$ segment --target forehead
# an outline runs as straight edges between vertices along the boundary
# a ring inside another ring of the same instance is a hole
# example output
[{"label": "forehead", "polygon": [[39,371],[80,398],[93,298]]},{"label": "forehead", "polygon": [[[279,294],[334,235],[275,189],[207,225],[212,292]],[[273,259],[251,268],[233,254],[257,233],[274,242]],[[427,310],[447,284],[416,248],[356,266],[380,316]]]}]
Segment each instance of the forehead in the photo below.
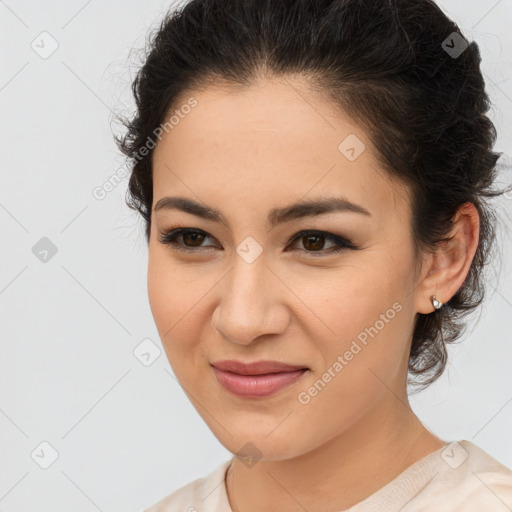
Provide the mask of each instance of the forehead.
[{"label": "forehead", "polygon": [[[173,114],[192,97],[196,105],[173,119],[179,119],[157,145],[153,157],[154,201],[167,194],[195,196],[226,204],[235,196],[248,207],[266,204],[275,206],[295,200],[313,198],[337,193],[363,205],[376,216],[389,215],[389,208],[407,218],[408,198],[405,187],[397,182],[392,182],[374,157],[368,136],[363,129],[332,104],[310,91],[304,83],[297,80],[264,80],[250,87],[236,89],[219,87],[185,93],[172,109]],[[356,160],[347,158],[347,143],[356,149]]]}]

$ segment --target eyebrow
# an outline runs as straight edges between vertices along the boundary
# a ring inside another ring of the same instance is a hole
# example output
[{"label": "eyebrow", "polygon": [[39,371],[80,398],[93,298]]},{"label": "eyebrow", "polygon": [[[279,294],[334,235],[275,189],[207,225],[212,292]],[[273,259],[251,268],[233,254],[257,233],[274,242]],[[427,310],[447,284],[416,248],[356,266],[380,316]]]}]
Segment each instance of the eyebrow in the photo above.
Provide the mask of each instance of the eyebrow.
[{"label": "eyebrow", "polygon": [[[367,209],[344,198],[340,197],[331,197],[308,201],[302,201],[285,207],[275,208],[270,211],[267,218],[268,223],[271,227],[294,220],[333,212],[352,212],[371,217],[371,213]],[[165,209],[176,209],[199,217],[208,220],[221,223],[227,226],[230,224],[219,210],[184,197],[162,197],[155,205],[154,212]]]}]

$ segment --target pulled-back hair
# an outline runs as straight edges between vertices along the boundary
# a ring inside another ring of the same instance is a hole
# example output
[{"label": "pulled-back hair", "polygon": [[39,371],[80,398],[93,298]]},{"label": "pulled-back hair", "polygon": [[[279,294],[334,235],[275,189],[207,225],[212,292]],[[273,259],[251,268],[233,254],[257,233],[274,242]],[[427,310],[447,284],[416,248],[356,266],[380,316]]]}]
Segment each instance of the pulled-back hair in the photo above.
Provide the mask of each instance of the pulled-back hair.
[{"label": "pulled-back hair", "polygon": [[479,243],[466,279],[455,295],[440,309],[428,314],[418,314],[414,329],[409,362],[410,383],[425,388],[443,373],[447,360],[446,345],[460,338],[465,328],[463,317],[480,305],[484,297],[484,267],[487,263],[496,234],[496,217],[488,199],[504,192],[490,189],[497,175],[496,163],[501,154],[492,151],[496,138],[495,127],[487,115],[490,105],[480,67],[481,59],[478,44],[466,40],[456,24],[431,0],[192,0],[179,7],[170,9],[149,38],[145,59],[132,84],[137,113],[130,119],[120,119],[128,130],[115,141],[132,166],[126,205],[140,213],[145,221],[146,240],[149,244],[153,195],[152,166],[153,145],[148,145],[168,116],[188,94],[214,86],[242,88],[266,77],[301,77],[314,91],[322,94],[365,129],[381,166],[388,174],[409,186],[412,209],[411,233],[417,257],[424,250],[431,250],[447,239],[457,209],[466,201],[476,206],[480,219]]}]

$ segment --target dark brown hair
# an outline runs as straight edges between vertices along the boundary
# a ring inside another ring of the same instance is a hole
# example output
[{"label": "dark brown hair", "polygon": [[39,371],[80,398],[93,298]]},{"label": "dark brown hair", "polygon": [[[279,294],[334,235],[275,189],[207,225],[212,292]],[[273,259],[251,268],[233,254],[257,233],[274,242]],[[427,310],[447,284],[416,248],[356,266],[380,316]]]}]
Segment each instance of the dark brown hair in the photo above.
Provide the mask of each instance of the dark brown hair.
[{"label": "dark brown hair", "polygon": [[496,137],[495,127],[486,114],[490,107],[480,66],[481,57],[477,43],[467,41],[455,23],[431,0],[192,0],[168,12],[147,43],[147,55],[132,84],[137,113],[130,119],[120,119],[127,131],[115,140],[131,165],[127,205],[141,214],[146,224],[146,239],[149,244],[153,194],[152,171],[152,147],[148,143],[184,94],[214,85],[244,87],[265,76],[298,76],[365,128],[380,163],[390,176],[409,185],[413,215],[411,230],[416,252],[433,249],[447,238],[456,210],[467,201],[476,205],[480,218],[480,238],[478,248],[465,281],[457,292],[441,309],[429,314],[418,314],[414,330],[409,363],[410,383],[423,389],[442,374],[447,362],[446,344],[456,342],[466,327],[461,318],[480,305],[484,297],[484,279],[482,271],[488,260],[495,236],[495,215],[487,200],[504,192],[490,189],[496,177],[496,164],[501,153],[492,152]]}]

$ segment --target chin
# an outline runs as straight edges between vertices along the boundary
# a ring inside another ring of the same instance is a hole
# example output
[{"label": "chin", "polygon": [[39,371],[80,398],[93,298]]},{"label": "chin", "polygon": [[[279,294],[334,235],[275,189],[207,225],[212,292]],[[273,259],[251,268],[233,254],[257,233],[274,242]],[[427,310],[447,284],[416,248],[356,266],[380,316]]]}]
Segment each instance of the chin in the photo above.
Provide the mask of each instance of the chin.
[{"label": "chin", "polygon": [[[247,459],[247,466],[254,463],[250,461],[264,460],[273,461],[290,459],[299,456],[308,451],[307,447],[301,446],[294,442],[294,436],[291,436],[289,431],[282,426],[270,428],[256,428],[254,424],[246,429],[242,429],[237,425],[231,424],[228,434],[223,428],[219,430],[218,425],[213,433],[225,448],[233,454],[243,459]],[[304,441],[304,437],[298,437]]]}]

